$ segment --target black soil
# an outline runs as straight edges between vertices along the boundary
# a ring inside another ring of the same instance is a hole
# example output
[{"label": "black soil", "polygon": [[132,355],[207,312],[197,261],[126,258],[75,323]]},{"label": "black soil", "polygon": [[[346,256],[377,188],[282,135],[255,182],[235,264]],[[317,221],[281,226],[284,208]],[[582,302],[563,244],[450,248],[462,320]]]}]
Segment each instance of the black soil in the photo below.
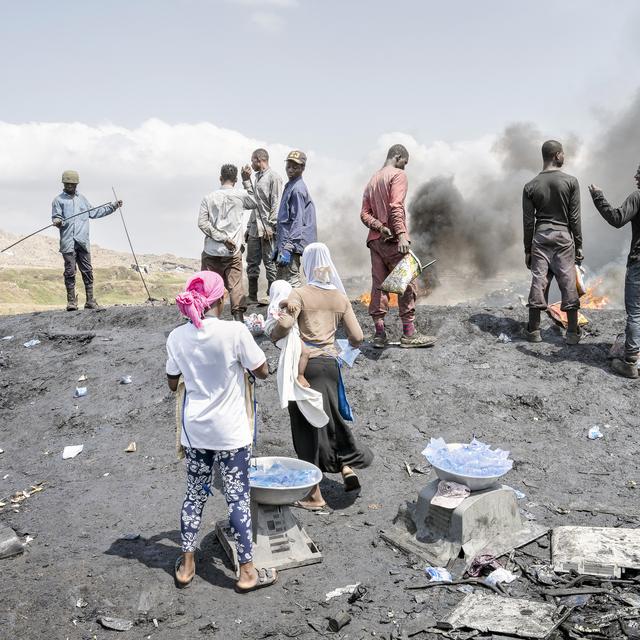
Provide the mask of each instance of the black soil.
[{"label": "black soil", "polygon": [[[624,327],[621,311],[589,312],[591,333],[578,347],[565,346],[560,332],[549,324],[543,330],[544,343],[531,345],[518,337],[524,309],[419,307],[419,328],[438,335],[435,349],[374,351],[366,345],[354,368],[345,372],[347,389],[356,417],[355,432],[377,454],[373,466],[361,472],[362,494],[344,493],[339,476],[328,475],[321,486],[332,511],[322,514],[295,512],[324,554],[324,563],[282,572],[277,586],[243,596],[233,593],[233,573],[210,525],[226,513],[219,493],[206,506],[196,580],[186,592],[174,589],[171,569],[179,549],[179,513],[184,485],[184,469],[174,452],[174,399],[165,384],[165,335],[180,322],[175,306],[118,307],[95,312],[51,312],[0,318],[0,336],[13,335],[14,339],[0,342],[0,502],[0,524],[32,538],[21,556],[0,560],[0,637],[20,640],[106,638],[119,634],[101,627],[97,619],[106,615],[131,620],[135,626],[121,638],[314,638],[325,631],[328,617],[343,609],[351,612],[352,620],[336,637],[399,637],[410,632],[418,614],[442,617],[465,595],[453,587],[407,592],[406,586],[424,583],[424,562],[407,557],[380,540],[380,530],[389,529],[400,506],[413,499],[431,476],[421,452],[431,436],[466,442],[474,436],[511,452],[516,465],[505,481],[528,496],[519,505],[548,527],[564,524],[636,527],[640,514],[638,458],[638,385],[609,372],[607,356],[612,340]],[[257,455],[293,455],[287,413],[278,407],[275,378],[259,383],[260,431]],[[368,587],[367,596],[352,606],[345,595],[325,603],[326,592],[358,582]],[[515,555],[522,563],[549,562],[549,545],[545,538]],[[534,585],[521,577],[507,591],[541,600]],[[76,459],[62,460],[63,446],[83,444],[85,449]],[[40,483],[43,489],[14,504],[9,498]],[[271,363],[277,363],[277,350],[265,340],[259,340]],[[600,424],[604,439],[588,441],[587,430]],[[75,386],[88,386],[88,396],[74,400]],[[356,306],[363,327],[370,327],[365,308]],[[409,476],[405,463],[428,471]],[[29,349],[22,344],[34,337],[42,343]],[[131,440],[137,442],[137,453],[124,453]],[[496,339],[503,332],[514,339],[505,345]],[[118,384],[123,375],[132,375],[132,385]]]}]

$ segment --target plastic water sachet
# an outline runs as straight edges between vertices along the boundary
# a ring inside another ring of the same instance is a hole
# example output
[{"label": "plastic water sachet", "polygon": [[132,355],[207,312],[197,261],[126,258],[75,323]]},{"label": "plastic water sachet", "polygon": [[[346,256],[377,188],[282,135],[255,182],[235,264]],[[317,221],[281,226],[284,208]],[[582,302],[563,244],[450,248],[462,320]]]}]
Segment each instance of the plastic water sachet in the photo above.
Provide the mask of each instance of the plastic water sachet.
[{"label": "plastic water sachet", "polygon": [[475,439],[470,444],[454,445],[447,445],[443,438],[432,439],[422,453],[431,465],[452,473],[473,477],[495,477],[503,475],[512,469],[513,461],[508,459],[510,452],[499,449],[491,449],[490,446]]},{"label": "plastic water sachet", "polygon": [[259,336],[264,334],[265,320],[262,314],[253,313],[247,317],[245,317],[244,322],[251,334],[255,337]]},{"label": "plastic water sachet", "polygon": [[601,431],[599,427],[597,425],[590,428],[587,435],[588,439],[593,440],[599,439],[604,437],[604,435]]},{"label": "plastic water sachet", "polygon": [[338,357],[346,364],[351,368],[358,356],[361,352],[360,349],[352,347],[346,339],[338,339],[336,342],[340,350]]},{"label": "plastic water sachet", "polygon": [[251,486],[263,488],[274,488],[310,486],[316,481],[316,473],[314,470],[296,469],[291,469],[286,467],[280,463],[277,462],[268,467],[261,466],[250,468],[249,480]]},{"label": "plastic water sachet", "polygon": [[452,582],[452,576],[449,571],[445,568],[439,567],[434,567],[428,566],[425,568],[425,572],[430,579],[431,582]]}]

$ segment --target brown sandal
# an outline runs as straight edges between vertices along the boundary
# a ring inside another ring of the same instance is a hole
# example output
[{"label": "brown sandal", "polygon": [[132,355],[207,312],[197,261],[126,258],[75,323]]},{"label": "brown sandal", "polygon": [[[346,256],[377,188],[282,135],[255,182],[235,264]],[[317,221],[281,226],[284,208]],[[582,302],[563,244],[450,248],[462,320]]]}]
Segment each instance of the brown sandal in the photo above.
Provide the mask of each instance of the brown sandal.
[{"label": "brown sandal", "polygon": [[254,586],[247,588],[241,588],[236,584],[234,587],[236,593],[244,594],[270,586],[276,583],[278,579],[278,573],[274,568],[268,569],[261,568],[257,570],[258,580]]},{"label": "brown sandal", "polygon": [[184,582],[178,579],[178,572],[182,564],[183,556],[181,555],[175,560],[174,571],[174,582],[176,587],[180,589],[188,588],[191,584],[195,576],[195,572],[188,581]]}]

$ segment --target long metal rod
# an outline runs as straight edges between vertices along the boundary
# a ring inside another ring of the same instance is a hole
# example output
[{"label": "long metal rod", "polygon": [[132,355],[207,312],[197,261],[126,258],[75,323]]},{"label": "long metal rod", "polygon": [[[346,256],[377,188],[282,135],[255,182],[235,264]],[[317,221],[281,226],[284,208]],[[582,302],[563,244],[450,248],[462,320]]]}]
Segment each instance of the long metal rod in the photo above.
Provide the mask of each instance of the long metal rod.
[{"label": "long metal rod", "polygon": [[[0,254],[10,249],[24,241],[45,230],[55,226],[53,223],[52,223],[22,238],[10,245],[0,250]],[[102,208],[110,203],[105,203],[105,204],[94,207],[88,210],[83,211],[64,219],[64,221],[70,220],[74,218],[84,214]]]},{"label": "long metal rod", "polygon": [[[137,270],[139,274],[148,297],[148,301],[153,301],[139,265],[137,257],[132,244],[131,240],[125,221],[122,211],[122,206],[119,209],[121,219],[125,232],[136,266]],[[116,202],[120,202],[116,194],[114,187],[112,185],[112,189]]]}]

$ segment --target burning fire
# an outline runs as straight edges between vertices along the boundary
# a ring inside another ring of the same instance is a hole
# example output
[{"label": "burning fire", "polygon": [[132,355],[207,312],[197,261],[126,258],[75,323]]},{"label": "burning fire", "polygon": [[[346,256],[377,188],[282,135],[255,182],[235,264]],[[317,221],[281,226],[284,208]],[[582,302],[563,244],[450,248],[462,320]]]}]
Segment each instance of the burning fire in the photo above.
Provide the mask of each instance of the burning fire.
[{"label": "burning fire", "polygon": [[[371,294],[368,292],[359,295],[359,301],[365,305],[369,305],[371,301]],[[397,294],[390,293],[389,296],[389,307],[398,307],[398,301]]]},{"label": "burning fire", "polygon": [[[580,298],[580,303],[581,309],[603,309],[609,302],[608,296],[600,296],[595,293],[602,283],[602,279],[598,279],[590,286],[586,287],[586,292]],[[561,301],[548,305],[547,312],[553,320],[560,323],[566,328],[568,325],[567,314],[560,309]],[[582,326],[588,324],[588,320],[581,312],[578,315],[579,324]]]},{"label": "burning fire", "polygon": [[592,286],[588,287],[586,293],[581,297],[580,302],[581,308],[596,309],[603,309],[609,302],[609,298],[606,296],[599,296],[594,294],[602,283],[602,279],[598,279]]}]

